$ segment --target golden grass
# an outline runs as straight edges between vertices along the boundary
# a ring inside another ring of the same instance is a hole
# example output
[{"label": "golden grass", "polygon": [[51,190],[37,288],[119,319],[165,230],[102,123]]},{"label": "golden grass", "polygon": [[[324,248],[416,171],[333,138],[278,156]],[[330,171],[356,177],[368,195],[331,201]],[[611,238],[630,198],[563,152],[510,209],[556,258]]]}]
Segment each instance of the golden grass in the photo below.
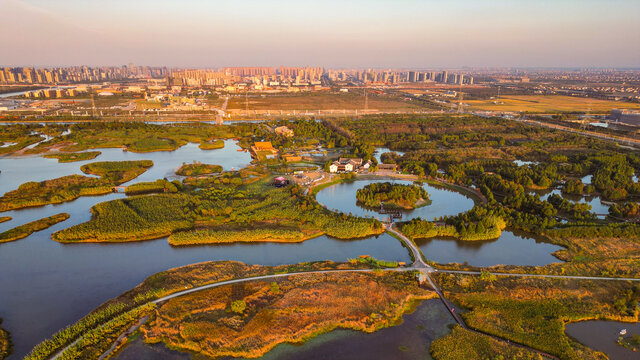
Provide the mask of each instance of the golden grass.
[{"label": "golden grass", "polygon": [[602,113],[608,113],[612,108],[633,109],[640,109],[640,104],[587,98],[582,98],[557,95],[507,95],[501,96],[498,104],[493,100],[473,100],[463,101],[472,109],[490,111],[522,112],[545,113],[570,112],[584,112],[588,111]]},{"label": "golden grass", "polygon": [[[216,288],[173,299],[158,307],[155,319],[143,328],[146,342],[163,342],[171,348],[194,352],[213,358],[230,356],[252,358],[260,357],[281,342],[300,343],[314,336],[339,328],[344,328],[370,332],[397,324],[403,313],[407,311],[417,299],[431,298],[435,296],[433,292],[419,288],[412,274],[391,272],[371,273],[312,274],[297,276],[278,281],[275,285],[271,282],[255,282]],[[240,300],[246,304],[246,309],[239,314],[232,311],[230,304]]]},{"label": "golden grass", "polygon": [[[358,94],[353,93],[341,94],[317,93],[290,94],[267,95],[264,97],[248,97],[248,110],[307,110],[311,111],[320,110],[349,110],[364,109],[365,105],[365,98],[361,90]],[[406,101],[395,98],[368,95],[367,106],[369,110],[417,110],[422,109],[421,107]],[[229,110],[245,110],[246,106],[245,97],[234,97],[229,100],[228,107]]]}]

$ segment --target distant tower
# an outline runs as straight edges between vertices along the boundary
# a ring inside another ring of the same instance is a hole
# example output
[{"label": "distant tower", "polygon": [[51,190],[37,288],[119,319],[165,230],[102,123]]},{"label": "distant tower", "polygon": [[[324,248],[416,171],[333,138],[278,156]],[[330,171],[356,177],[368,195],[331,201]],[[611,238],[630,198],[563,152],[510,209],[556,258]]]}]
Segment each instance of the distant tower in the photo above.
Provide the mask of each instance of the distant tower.
[{"label": "distant tower", "polygon": [[457,111],[457,113],[462,113],[463,103],[462,83],[463,82],[460,82],[460,88],[458,93],[459,97],[459,101]]},{"label": "distant tower", "polygon": [[368,109],[368,94],[365,86],[364,91],[365,99],[364,112],[367,113]]},{"label": "distant tower", "polygon": [[447,83],[448,75],[448,70],[447,72],[446,70],[442,72],[441,77],[441,82],[446,84]]}]

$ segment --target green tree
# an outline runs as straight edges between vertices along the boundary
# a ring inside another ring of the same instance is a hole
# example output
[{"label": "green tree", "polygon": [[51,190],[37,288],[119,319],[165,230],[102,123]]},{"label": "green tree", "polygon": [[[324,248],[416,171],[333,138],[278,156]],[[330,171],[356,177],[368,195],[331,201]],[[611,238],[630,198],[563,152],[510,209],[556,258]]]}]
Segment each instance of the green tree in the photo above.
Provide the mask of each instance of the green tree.
[{"label": "green tree", "polygon": [[246,303],[242,300],[236,300],[231,303],[231,310],[236,313],[241,314],[246,310]]}]

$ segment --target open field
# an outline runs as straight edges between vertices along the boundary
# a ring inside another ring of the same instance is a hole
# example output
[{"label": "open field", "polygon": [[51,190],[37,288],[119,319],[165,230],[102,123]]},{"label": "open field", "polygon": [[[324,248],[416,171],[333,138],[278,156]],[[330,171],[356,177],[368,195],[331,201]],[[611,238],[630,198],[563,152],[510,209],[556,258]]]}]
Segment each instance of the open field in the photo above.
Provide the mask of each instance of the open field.
[{"label": "open field", "polygon": [[[343,94],[315,93],[295,94],[269,95],[262,97],[248,97],[248,110],[255,110],[340,110],[344,109],[348,110],[365,109],[365,98],[362,93],[356,94],[349,93]],[[423,109],[422,107],[400,99],[383,96],[369,94],[368,99],[368,110],[418,110]],[[246,106],[245,97],[231,97],[227,106],[229,110],[245,110]]]},{"label": "open field", "polygon": [[572,112],[584,112],[588,111],[600,113],[608,113],[612,108],[635,109],[640,109],[640,104],[624,102],[619,102],[596,99],[554,95],[509,95],[501,97],[498,103],[494,103],[495,100],[476,100],[462,101],[472,109],[490,111],[524,112],[543,113]]}]

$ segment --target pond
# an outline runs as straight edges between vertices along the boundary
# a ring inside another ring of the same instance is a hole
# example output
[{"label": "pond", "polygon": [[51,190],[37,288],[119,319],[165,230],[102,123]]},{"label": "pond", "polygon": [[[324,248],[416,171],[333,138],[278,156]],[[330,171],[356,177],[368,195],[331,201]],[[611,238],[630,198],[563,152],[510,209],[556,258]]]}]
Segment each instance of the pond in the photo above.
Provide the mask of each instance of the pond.
[{"label": "pond", "polygon": [[581,343],[591,348],[602,352],[608,355],[611,360],[617,360],[636,359],[640,358],[637,352],[624,348],[616,343],[620,335],[622,328],[627,330],[625,337],[629,337],[633,335],[640,335],[640,322],[636,323],[627,323],[614,321],[593,320],[566,324],[566,333]]},{"label": "pond", "polygon": [[[283,344],[277,346],[262,358],[266,360],[304,360],[324,359],[341,360],[364,359],[432,359],[429,353],[430,346],[433,341],[449,333],[454,321],[442,303],[437,299],[423,301],[414,312],[404,316],[402,324],[369,334],[351,330],[339,329],[313,338],[301,345]],[[192,355],[169,350],[162,345],[148,345],[137,339],[133,344],[123,350],[115,359],[119,360],[174,359],[190,359]]]},{"label": "pond", "polygon": [[555,189],[540,196],[540,199],[544,201],[547,200],[551,196],[555,194],[559,195],[568,200],[574,202],[590,204],[591,208],[591,213],[597,214],[597,218],[604,219],[608,213],[610,206],[602,202],[601,198],[598,196],[591,196],[571,195],[563,194],[560,189]]},{"label": "pond", "polygon": [[[364,217],[375,217],[382,220],[387,215],[381,215],[375,210],[363,207],[356,204],[356,191],[367,185],[376,182],[389,182],[401,184],[412,184],[412,181],[396,180],[359,180],[351,182],[346,182],[327,187],[319,192],[316,196],[317,201],[329,209]],[[429,193],[432,204],[408,211],[403,211],[403,221],[419,217],[427,220],[431,220],[435,217],[456,215],[469,210],[474,206],[473,200],[459,193],[453,191],[424,184],[423,188]]]},{"label": "pond", "polygon": [[563,248],[558,246],[533,239],[523,234],[516,234],[510,231],[503,231],[499,239],[486,241],[464,241],[438,238],[417,240],[416,243],[426,258],[437,263],[466,263],[473,266],[484,267],[503,264],[504,265],[540,266],[560,261],[551,254]]},{"label": "pond", "polygon": [[[471,265],[484,267],[501,264],[518,265],[544,265],[559,261],[552,253],[561,249],[561,247],[535,240],[525,235],[515,234],[510,231],[504,231],[499,239],[490,241],[458,241],[451,239],[435,238],[416,242],[426,257],[431,260],[441,263],[455,262],[460,263],[466,262]],[[356,205],[356,190],[374,182],[382,182],[387,181],[404,184],[411,184],[411,181],[391,180],[357,180],[355,181],[342,183],[325,188],[317,194],[316,199],[322,204],[333,210],[360,216],[376,217],[382,219],[386,215],[380,215],[376,211]],[[403,221],[418,217],[432,221],[434,217],[453,215],[470,210],[473,206],[472,200],[456,192],[424,185],[425,190],[430,194],[432,204],[403,213]]]},{"label": "pond", "polygon": [[375,149],[374,155],[375,159],[379,162],[377,163],[382,163],[381,159],[381,155],[385,153],[392,152],[394,152],[401,156],[403,156],[405,153],[401,151],[394,151],[388,148],[384,147],[379,147]]}]

